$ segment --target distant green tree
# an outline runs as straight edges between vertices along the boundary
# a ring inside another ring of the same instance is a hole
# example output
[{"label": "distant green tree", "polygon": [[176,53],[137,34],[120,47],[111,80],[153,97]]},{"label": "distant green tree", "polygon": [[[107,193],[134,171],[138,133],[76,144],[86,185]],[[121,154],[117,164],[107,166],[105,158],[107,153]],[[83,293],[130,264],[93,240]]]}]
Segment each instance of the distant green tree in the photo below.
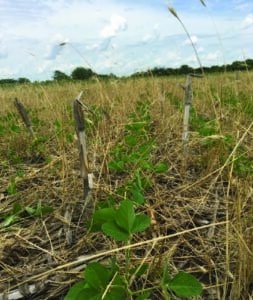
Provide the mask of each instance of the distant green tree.
[{"label": "distant green tree", "polygon": [[246,59],[246,62],[245,60],[248,69],[253,69],[253,59]]},{"label": "distant green tree", "polygon": [[193,72],[195,70],[193,68],[187,65],[181,65],[181,66],[178,70],[180,75],[181,74],[188,74]]},{"label": "distant green tree", "polygon": [[6,79],[0,79],[0,84],[13,84],[17,83],[17,80],[8,78]]},{"label": "distant green tree", "polygon": [[56,70],[54,71],[53,80],[58,81],[66,80],[70,80],[70,76],[69,76],[63,72],[59,71],[60,70]]},{"label": "distant green tree", "polygon": [[156,67],[155,68],[151,70],[151,71],[154,77],[155,76],[164,76],[165,74],[165,69],[164,68]]},{"label": "distant green tree", "polygon": [[24,77],[20,77],[17,81],[19,81],[17,82],[21,84],[26,83],[30,83],[30,80],[29,79]]},{"label": "distant green tree", "polygon": [[234,61],[230,66],[230,70],[233,71],[245,70],[246,69],[245,62],[239,61]]},{"label": "distant green tree", "polygon": [[71,74],[72,79],[77,80],[86,80],[90,79],[94,74],[95,76],[95,74],[91,69],[82,67],[78,67],[74,69]]},{"label": "distant green tree", "polygon": [[111,79],[115,79],[118,77],[112,73],[109,74],[97,74],[97,76],[99,79],[103,79],[107,80]]},{"label": "distant green tree", "polygon": [[209,72],[213,73],[217,72],[215,73],[220,72],[223,70],[224,70],[224,66],[212,65],[214,66],[209,67]]}]

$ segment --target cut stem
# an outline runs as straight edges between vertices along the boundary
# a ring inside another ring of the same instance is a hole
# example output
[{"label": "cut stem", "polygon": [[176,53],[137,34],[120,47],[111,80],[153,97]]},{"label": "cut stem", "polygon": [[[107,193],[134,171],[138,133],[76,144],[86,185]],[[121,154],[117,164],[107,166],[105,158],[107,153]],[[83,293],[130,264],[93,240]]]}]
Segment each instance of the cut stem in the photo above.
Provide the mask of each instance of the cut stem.
[{"label": "cut stem", "polygon": [[83,180],[84,196],[85,201],[89,195],[89,193],[92,188],[92,175],[89,168],[87,154],[86,143],[85,128],[84,117],[82,109],[82,105],[80,101],[81,95],[82,97],[82,91],[74,101],[73,106],[74,117],[75,121],[75,127],[78,140],[79,155],[80,163],[80,168],[81,176]]},{"label": "cut stem", "polygon": [[15,97],[14,104],[18,111],[22,119],[22,120],[26,127],[29,133],[30,133],[31,139],[35,139],[35,135],[33,130],[32,128],[32,124],[27,112],[23,104],[16,98]]},{"label": "cut stem", "polygon": [[190,109],[192,102],[192,77],[197,77],[201,78],[202,76],[203,75],[193,74],[188,74],[186,80],[185,86],[183,86],[183,88],[185,92],[185,100],[184,98],[185,106],[184,115],[183,126],[183,130],[182,139],[185,151],[187,148],[188,143],[189,139],[189,123],[190,113]]}]

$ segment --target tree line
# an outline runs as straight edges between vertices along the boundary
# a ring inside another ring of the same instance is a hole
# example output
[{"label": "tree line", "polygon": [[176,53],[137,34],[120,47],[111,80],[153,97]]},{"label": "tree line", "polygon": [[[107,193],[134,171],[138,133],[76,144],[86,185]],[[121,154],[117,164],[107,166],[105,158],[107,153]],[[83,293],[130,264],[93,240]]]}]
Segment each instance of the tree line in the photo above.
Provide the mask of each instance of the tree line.
[{"label": "tree line", "polygon": [[[178,68],[170,68],[156,67],[147,71],[139,72],[137,72],[131,75],[131,77],[136,77],[155,76],[159,76],[180,75],[186,75],[190,73],[201,73],[201,68],[194,68],[185,64],[183,65],[182,65]],[[244,61],[236,61],[230,64],[224,65],[218,66],[220,65],[216,65],[208,67],[203,67],[203,69],[205,73],[221,73],[227,71],[227,72],[242,71],[249,70],[253,70],[253,59],[247,59]]]},{"label": "tree line", "polygon": [[57,70],[54,71],[53,78],[54,81],[60,81],[65,80],[63,81],[70,80],[88,80],[94,77],[105,78],[103,79],[110,78],[115,78],[117,77],[113,74],[108,74],[110,75],[104,74],[98,74],[93,71],[90,68],[78,67],[72,71],[70,75],[68,75],[61,71]]},{"label": "tree line", "polygon": [[[52,80],[45,81],[45,83],[50,82],[74,81],[79,80],[88,80],[95,77],[101,79],[108,79],[117,78],[117,76],[113,74],[98,74],[93,71],[89,68],[80,67],[76,67],[69,75],[59,70],[55,70],[52,77]],[[177,68],[156,67],[152,69],[144,71],[134,73],[128,77],[135,77],[158,76],[183,75],[191,73],[201,73],[201,68],[194,68],[185,64]],[[220,66],[216,65],[208,67],[203,67],[204,73],[219,73],[227,71],[229,72],[238,71],[253,70],[253,59],[247,59],[244,61],[235,61],[230,64]],[[22,84],[31,82],[28,78],[23,77],[16,79],[6,78],[8,79],[0,79],[0,85],[9,84]]]}]

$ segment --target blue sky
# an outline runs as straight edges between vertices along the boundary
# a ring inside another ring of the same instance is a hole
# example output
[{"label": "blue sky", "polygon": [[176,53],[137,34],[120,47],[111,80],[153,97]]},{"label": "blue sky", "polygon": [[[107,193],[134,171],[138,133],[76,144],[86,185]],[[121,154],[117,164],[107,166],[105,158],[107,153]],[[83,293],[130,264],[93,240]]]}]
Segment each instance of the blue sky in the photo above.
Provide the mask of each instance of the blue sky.
[{"label": "blue sky", "polygon": [[187,37],[177,19],[169,13],[168,6],[172,6],[187,28],[198,51],[202,64],[207,66],[217,64],[230,63],[235,60],[243,60],[247,58],[253,58],[253,0],[205,0],[206,8],[197,0],[77,0],[46,0],[42,1],[32,0],[0,0],[0,78],[13,78],[26,77],[32,80],[43,80],[52,78],[54,70],[59,70],[69,74],[77,66],[91,67],[95,71],[99,73],[113,73],[117,75],[125,75],[155,67],[178,67],[184,64],[197,66],[196,57]]}]

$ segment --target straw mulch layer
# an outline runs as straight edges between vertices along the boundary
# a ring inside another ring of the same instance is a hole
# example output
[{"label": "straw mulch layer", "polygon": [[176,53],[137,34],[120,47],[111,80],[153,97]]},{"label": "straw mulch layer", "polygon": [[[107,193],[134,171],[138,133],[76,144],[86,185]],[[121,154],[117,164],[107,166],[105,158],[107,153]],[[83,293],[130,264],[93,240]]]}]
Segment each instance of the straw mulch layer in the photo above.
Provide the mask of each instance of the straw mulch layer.
[{"label": "straw mulch layer", "polygon": [[[1,190],[1,205],[7,211],[15,201],[19,201],[25,206],[36,206],[39,201],[54,208],[54,212],[40,218],[30,217],[26,214],[17,222],[8,228],[1,228],[0,257],[0,290],[4,295],[1,299],[16,299],[14,295],[22,295],[28,299],[62,299],[71,285],[79,279],[87,261],[105,260],[114,255],[110,250],[117,249],[117,245],[100,233],[88,233],[84,223],[92,214],[92,204],[82,212],[83,205],[81,180],[78,176],[77,162],[71,161],[70,157],[54,157],[49,163],[26,165],[26,175],[17,182],[18,195],[8,196],[5,190]],[[148,241],[146,244],[133,247],[133,263],[141,263],[143,259],[150,264],[148,280],[152,283],[156,275],[156,270],[160,268],[165,259],[169,261],[171,273],[182,270],[192,273],[206,286],[203,299],[220,299],[223,293],[229,297],[233,283],[236,279],[233,274],[238,273],[238,260],[244,259],[239,254],[251,249],[238,249],[239,245],[243,247],[240,239],[242,235],[235,230],[237,220],[229,213],[230,209],[240,197],[247,197],[248,201],[241,211],[241,216],[247,213],[247,209],[252,202],[252,188],[244,189],[245,182],[234,182],[233,186],[229,186],[228,182],[217,179],[216,174],[201,177],[201,172],[193,167],[189,167],[185,171],[184,177],[176,168],[171,168],[169,174],[154,176],[152,186],[146,196],[147,204],[143,209],[151,218],[153,226],[146,232],[136,236],[132,243]],[[107,195],[113,194],[113,185],[108,183],[106,178],[101,177],[92,192],[91,203],[105,199]],[[243,286],[242,290],[245,294],[250,293],[250,286]],[[119,250],[115,253],[120,261],[123,251]],[[15,170],[10,167],[8,171],[9,178]],[[250,234],[245,235],[249,240],[243,243],[250,243]],[[155,300],[163,296],[158,294]],[[65,172],[63,179],[61,172]],[[114,182],[112,174],[110,180]]]},{"label": "straw mulch layer", "polygon": [[[102,107],[107,106],[110,118],[98,124],[94,131],[89,132],[87,141],[91,166],[94,176],[94,186],[88,206],[84,207],[82,180],[80,176],[78,154],[75,142],[68,144],[58,131],[56,139],[51,122],[43,121],[41,132],[53,137],[47,140],[45,147],[45,157],[28,157],[21,163],[10,163],[6,160],[0,163],[0,202],[1,222],[4,222],[4,217],[12,215],[13,204],[18,203],[23,207],[50,206],[54,211],[43,216],[31,216],[24,210],[11,225],[0,227],[0,299],[63,299],[70,287],[81,278],[86,265],[91,261],[99,261],[106,264],[111,257],[116,256],[118,263],[124,264],[124,244],[115,242],[101,233],[90,232],[87,223],[91,218],[96,204],[106,200],[109,195],[116,198],[116,189],[126,183],[131,175],[129,171],[122,175],[108,170],[111,149],[121,141],[127,122],[126,111],[134,110],[135,102],[141,98],[140,91],[147,89],[146,96],[152,99],[152,134],[155,138],[157,147],[152,154],[154,162],[166,161],[170,168],[164,173],[148,173],[151,185],[145,192],[145,204],[137,209],[151,217],[151,227],[143,233],[136,234],[131,242],[132,253],[131,265],[149,264],[146,277],[134,281],[132,288],[136,289],[152,287],[158,283],[165,263],[169,263],[169,271],[174,274],[181,270],[188,272],[196,276],[204,286],[204,293],[196,299],[242,299],[248,299],[253,292],[253,242],[252,235],[253,191],[253,181],[251,176],[235,176],[233,170],[233,157],[226,162],[235,144],[221,162],[222,143],[208,149],[203,142],[203,138],[192,131],[187,151],[183,150],[181,139],[182,112],[171,104],[174,95],[169,93],[165,103],[164,111],[160,112],[160,101],[152,82],[144,80],[142,88],[134,82],[126,86],[112,85],[108,88],[108,97],[102,97],[102,91],[95,86],[91,88],[89,99],[103,99]],[[46,120],[57,113],[57,120],[68,120],[62,125],[73,122],[68,119],[71,113],[68,106],[62,114],[55,109],[63,102],[61,97],[57,103],[50,102],[50,110],[41,107],[41,119]],[[10,145],[21,153],[28,144],[25,132],[16,136],[16,140],[10,140],[2,144],[3,148]],[[229,134],[239,137],[247,130],[248,122],[241,118],[242,125]],[[252,149],[252,128],[243,141],[246,149]],[[234,115],[221,119],[225,129],[230,129]],[[11,193],[8,189],[14,177],[16,191]],[[164,299],[158,289],[151,299]],[[197,110],[202,111],[202,99],[198,103]],[[22,176],[17,176],[17,172],[22,169]],[[76,89],[70,94],[77,94]],[[172,84],[170,90],[176,89]]]}]

